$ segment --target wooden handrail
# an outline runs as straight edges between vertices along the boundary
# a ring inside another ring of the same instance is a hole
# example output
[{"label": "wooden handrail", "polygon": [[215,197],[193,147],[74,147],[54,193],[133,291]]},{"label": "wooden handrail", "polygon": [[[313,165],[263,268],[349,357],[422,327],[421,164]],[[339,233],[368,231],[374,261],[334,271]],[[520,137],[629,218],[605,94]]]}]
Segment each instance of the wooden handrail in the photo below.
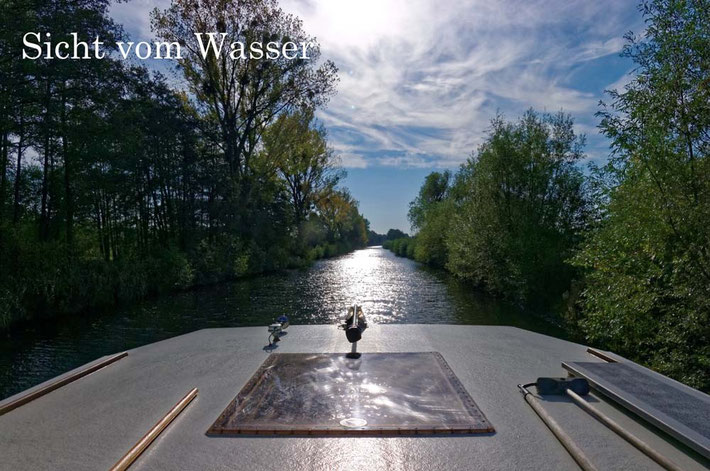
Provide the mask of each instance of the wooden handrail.
[{"label": "wooden handrail", "polygon": [[604,352],[590,347],[591,348],[587,348],[587,353],[588,353],[609,363],[615,363],[618,361]]},{"label": "wooden handrail", "polygon": [[193,388],[157,423],[112,467],[111,466],[110,471],[123,471],[129,468],[132,464],[159,435],[184,409],[197,395],[199,389]]},{"label": "wooden handrail", "polygon": [[77,380],[107,366],[116,361],[127,356],[127,352],[123,352],[109,357],[90,366],[75,372],[65,377],[49,383],[14,400],[0,406],[0,416],[51,392],[59,388]]}]

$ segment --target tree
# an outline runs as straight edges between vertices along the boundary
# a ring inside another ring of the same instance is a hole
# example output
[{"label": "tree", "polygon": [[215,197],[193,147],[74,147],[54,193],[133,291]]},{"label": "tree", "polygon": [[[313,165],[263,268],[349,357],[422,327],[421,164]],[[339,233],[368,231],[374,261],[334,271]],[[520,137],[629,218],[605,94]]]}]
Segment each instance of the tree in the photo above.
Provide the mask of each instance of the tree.
[{"label": "tree", "polygon": [[367,229],[368,246],[377,246],[382,245],[387,239],[385,234],[379,234],[373,230],[369,229],[369,221],[367,221],[368,231]]},{"label": "tree", "polygon": [[[183,52],[179,63],[190,88],[206,118],[215,122],[219,131],[219,142],[231,177],[223,192],[226,200],[226,213],[232,226],[242,232],[247,231],[253,221],[248,212],[255,209],[249,199],[252,195],[252,183],[260,181],[263,175],[253,175],[252,158],[259,147],[262,130],[279,114],[302,108],[315,108],[326,103],[332,93],[337,79],[337,69],[331,61],[323,61],[319,66],[320,49],[316,40],[304,33],[301,20],[280,10],[276,0],[206,0],[199,3],[187,0],[176,0],[166,11],[153,10],[152,25],[158,36],[166,41],[179,43]],[[232,58],[225,54],[217,55],[212,48],[204,57],[195,33],[225,33],[224,43],[240,42],[249,45],[254,42],[265,44],[272,41],[282,44],[287,42],[310,43],[309,58],[290,60],[282,55],[273,60],[253,59],[246,55]],[[237,208],[241,208],[242,214],[237,214]]]},{"label": "tree", "polygon": [[392,229],[389,229],[386,235],[386,239],[389,240],[394,240],[396,239],[409,237],[409,235],[398,229],[390,228]]},{"label": "tree", "polygon": [[575,262],[588,271],[580,324],[590,341],[606,346],[691,385],[706,390],[710,388],[710,204],[710,35],[710,1],[644,1],[640,8],[648,26],[642,38],[630,35],[624,53],[637,63],[636,76],[624,90],[609,92],[611,102],[601,109],[601,129],[612,141],[613,159],[599,172],[610,185],[604,187],[597,204],[602,214],[601,221],[591,234]]},{"label": "tree", "polygon": [[364,247],[367,243],[367,224],[365,218],[359,213],[357,201],[355,201],[347,190],[331,190],[319,200],[317,206],[319,214],[325,224],[328,228],[330,242],[343,242],[349,247]]},{"label": "tree", "polygon": [[[335,68],[329,61],[321,62],[316,42],[310,44],[310,59],[245,60],[208,56],[205,60],[189,51],[194,44],[194,31],[225,30],[232,40],[309,41],[298,19],[281,12],[274,0],[175,2],[166,12],[154,14],[156,28],[167,37],[182,38],[188,49],[182,65],[191,88],[175,91],[163,76],[110,56],[123,32],[108,16],[109,0],[6,0],[0,10],[0,192],[0,327],[35,315],[85,312],[113,303],[205,283],[212,283],[248,274],[304,265],[315,256],[336,255],[366,243],[368,226],[347,191],[333,188],[340,177],[323,128],[315,123],[312,112],[334,92]],[[22,36],[29,31],[51,31],[53,41],[65,41],[75,31],[82,41],[100,37],[107,56],[100,60],[21,60]],[[331,206],[319,204],[328,196]]]},{"label": "tree", "polygon": [[[181,45],[182,57],[178,62],[204,119],[213,122],[218,132],[216,144],[220,147],[230,177],[217,187],[213,205],[221,205],[219,212],[230,228],[244,239],[255,238],[252,229],[270,210],[254,187],[262,185],[268,176],[256,171],[261,167],[253,162],[261,141],[263,130],[280,114],[303,108],[315,108],[325,104],[333,93],[337,77],[337,69],[331,61],[323,61],[319,66],[320,48],[316,40],[305,33],[300,20],[280,9],[276,0],[208,0],[197,3],[189,0],[175,0],[166,11],[153,10],[152,27],[160,39]],[[281,55],[276,59],[262,60],[243,55],[233,58],[225,53],[219,55],[212,49],[203,56],[196,33],[215,33],[224,34],[224,43],[228,45],[234,42],[245,44],[275,42],[282,44],[288,42],[309,43],[309,58],[291,60]]]},{"label": "tree", "polygon": [[299,228],[318,201],[332,191],[342,176],[342,172],[336,167],[333,152],[327,145],[325,128],[315,125],[313,111],[306,109],[290,114],[282,114],[266,131],[263,138],[266,157],[275,165],[278,175],[286,184],[293,212],[296,228]]},{"label": "tree", "polygon": [[[0,160],[0,172],[0,223],[3,222],[7,209],[6,201],[10,201],[13,225],[17,225],[21,215],[22,203],[21,184],[23,176],[23,157],[26,150],[30,125],[28,118],[31,114],[32,100],[34,85],[32,74],[35,65],[23,59],[15,51],[22,35],[39,22],[37,15],[33,12],[36,2],[29,0],[7,0],[0,9],[0,22],[3,26],[0,32]],[[9,174],[14,171],[13,182],[11,188]]]},{"label": "tree", "polygon": [[413,256],[417,261],[441,267],[446,264],[448,255],[445,240],[448,234],[452,211],[451,202],[449,198],[449,186],[451,179],[451,174],[448,170],[442,173],[433,172],[427,176],[415,200],[411,202],[408,215],[412,227],[419,230],[416,239],[416,244],[412,246]]},{"label": "tree", "polygon": [[584,224],[585,210],[582,172],[575,166],[582,156],[583,138],[574,135],[572,118],[562,113],[542,116],[530,110],[518,122],[508,123],[499,116],[494,119],[488,136],[476,155],[469,159],[461,172],[464,178],[456,192],[465,194],[452,206],[450,232],[446,239],[449,252],[447,266],[456,275],[490,291],[525,303],[546,306],[559,302],[564,291],[568,289],[574,273],[567,261],[575,247]]},{"label": "tree", "polygon": [[428,211],[439,203],[443,202],[447,197],[451,175],[449,171],[442,172],[431,172],[426,178],[424,183],[420,189],[419,193],[415,200],[410,202],[408,216],[410,222],[413,228],[417,229],[423,227],[425,223]]}]

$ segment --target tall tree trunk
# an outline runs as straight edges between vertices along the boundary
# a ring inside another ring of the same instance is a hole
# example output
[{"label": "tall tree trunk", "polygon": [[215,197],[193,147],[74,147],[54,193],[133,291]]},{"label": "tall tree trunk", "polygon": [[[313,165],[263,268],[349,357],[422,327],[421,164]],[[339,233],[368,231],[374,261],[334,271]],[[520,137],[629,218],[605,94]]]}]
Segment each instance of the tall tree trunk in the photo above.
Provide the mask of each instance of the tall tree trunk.
[{"label": "tall tree trunk", "polygon": [[99,191],[94,194],[94,203],[95,219],[97,234],[97,238],[100,251],[101,254],[107,262],[109,259],[108,252],[105,241],[104,236],[104,226],[103,221],[101,200],[102,196],[101,191]]},{"label": "tall tree trunk", "polygon": [[[119,258],[119,242],[118,224],[116,220],[117,216],[113,216],[113,217],[109,219],[110,234],[112,254],[113,259],[116,260]],[[112,195],[109,200],[111,211],[111,215],[118,215],[119,211],[116,207],[115,199]]]},{"label": "tall tree trunk", "polygon": [[13,225],[18,223],[20,215],[20,184],[22,168],[22,162],[24,139],[24,120],[23,111],[21,108],[20,113],[20,117],[19,138],[17,150],[17,161],[14,188],[14,200],[13,221]]},{"label": "tall tree trunk", "polygon": [[0,224],[3,221],[5,212],[5,198],[7,190],[7,167],[9,154],[8,147],[9,149],[8,135],[6,131],[3,131],[1,135],[0,148],[0,160],[1,158],[0,167]]},{"label": "tall tree trunk", "polygon": [[44,125],[45,129],[44,146],[43,177],[42,182],[41,211],[40,218],[40,240],[47,240],[49,231],[49,226],[48,207],[47,203],[48,197],[48,181],[49,165],[50,143],[50,128],[49,121],[50,95],[51,85],[48,79],[46,85]]},{"label": "tall tree trunk", "polygon": [[62,133],[61,137],[62,153],[64,161],[64,177],[65,203],[66,219],[65,223],[66,235],[66,242],[70,253],[73,247],[73,228],[74,218],[73,195],[71,183],[72,174],[71,173],[71,166],[72,164],[66,135],[67,131],[66,118],[66,100],[65,91],[63,86],[62,94],[61,113],[61,125]]}]

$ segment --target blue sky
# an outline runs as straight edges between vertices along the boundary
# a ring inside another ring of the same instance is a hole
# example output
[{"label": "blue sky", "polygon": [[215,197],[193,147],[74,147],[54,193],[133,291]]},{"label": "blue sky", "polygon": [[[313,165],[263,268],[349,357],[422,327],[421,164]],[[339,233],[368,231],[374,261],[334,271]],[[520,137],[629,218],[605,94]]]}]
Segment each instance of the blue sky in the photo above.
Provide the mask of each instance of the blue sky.
[{"label": "blue sky", "polygon": [[[349,174],[344,183],[360,203],[360,209],[376,231],[383,232],[392,227],[410,232],[406,212],[425,176],[433,170],[456,169],[483,140],[489,121],[499,111],[512,120],[531,107],[539,111],[566,111],[574,116],[578,133],[587,134],[587,160],[601,161],[608,157],[608,144],[598,132],[595,114],[606,89],[621,88],[628,82],[633,65],[628,59],[619,57],[625,32],[641,33],[644,27],[635,0],[515,0],[282,0],[281,7],[303,19],[305,30],[320,41],[323,57],[333,60],[341,71],[338,93],[318,116],[328,130],[329,140]],[[132,40],[151,39],[148,11],[168,6],[169,0],[134,0],[112,7],[112,16],[125,27]]]}]

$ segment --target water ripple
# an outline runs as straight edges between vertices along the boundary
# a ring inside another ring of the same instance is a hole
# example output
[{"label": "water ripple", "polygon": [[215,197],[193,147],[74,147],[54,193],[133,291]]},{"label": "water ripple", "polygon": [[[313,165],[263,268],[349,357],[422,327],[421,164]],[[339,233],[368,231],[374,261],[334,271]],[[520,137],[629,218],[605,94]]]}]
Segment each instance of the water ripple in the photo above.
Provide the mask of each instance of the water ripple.
[{"label": "water ripple", "polygon": [[293,324],[335,324],[342,318],[348,305],[359,302],[371,323],[433,323],[511,325],[563,337],[564,332],[546,322],[502,301],[485,296],[440,271],[434,271],[407,259],[397,257],[381,248],[369,248],[332,259],[317,262],[310,268],[263,276],[167,296],[91,317],[90,323],[85,317],[73,317],[44,321],[40,324],[13,330],[0,340],[0,398],[6,397],[102,356],[203,328],[266,325],[282,314],[289,315]]}]

